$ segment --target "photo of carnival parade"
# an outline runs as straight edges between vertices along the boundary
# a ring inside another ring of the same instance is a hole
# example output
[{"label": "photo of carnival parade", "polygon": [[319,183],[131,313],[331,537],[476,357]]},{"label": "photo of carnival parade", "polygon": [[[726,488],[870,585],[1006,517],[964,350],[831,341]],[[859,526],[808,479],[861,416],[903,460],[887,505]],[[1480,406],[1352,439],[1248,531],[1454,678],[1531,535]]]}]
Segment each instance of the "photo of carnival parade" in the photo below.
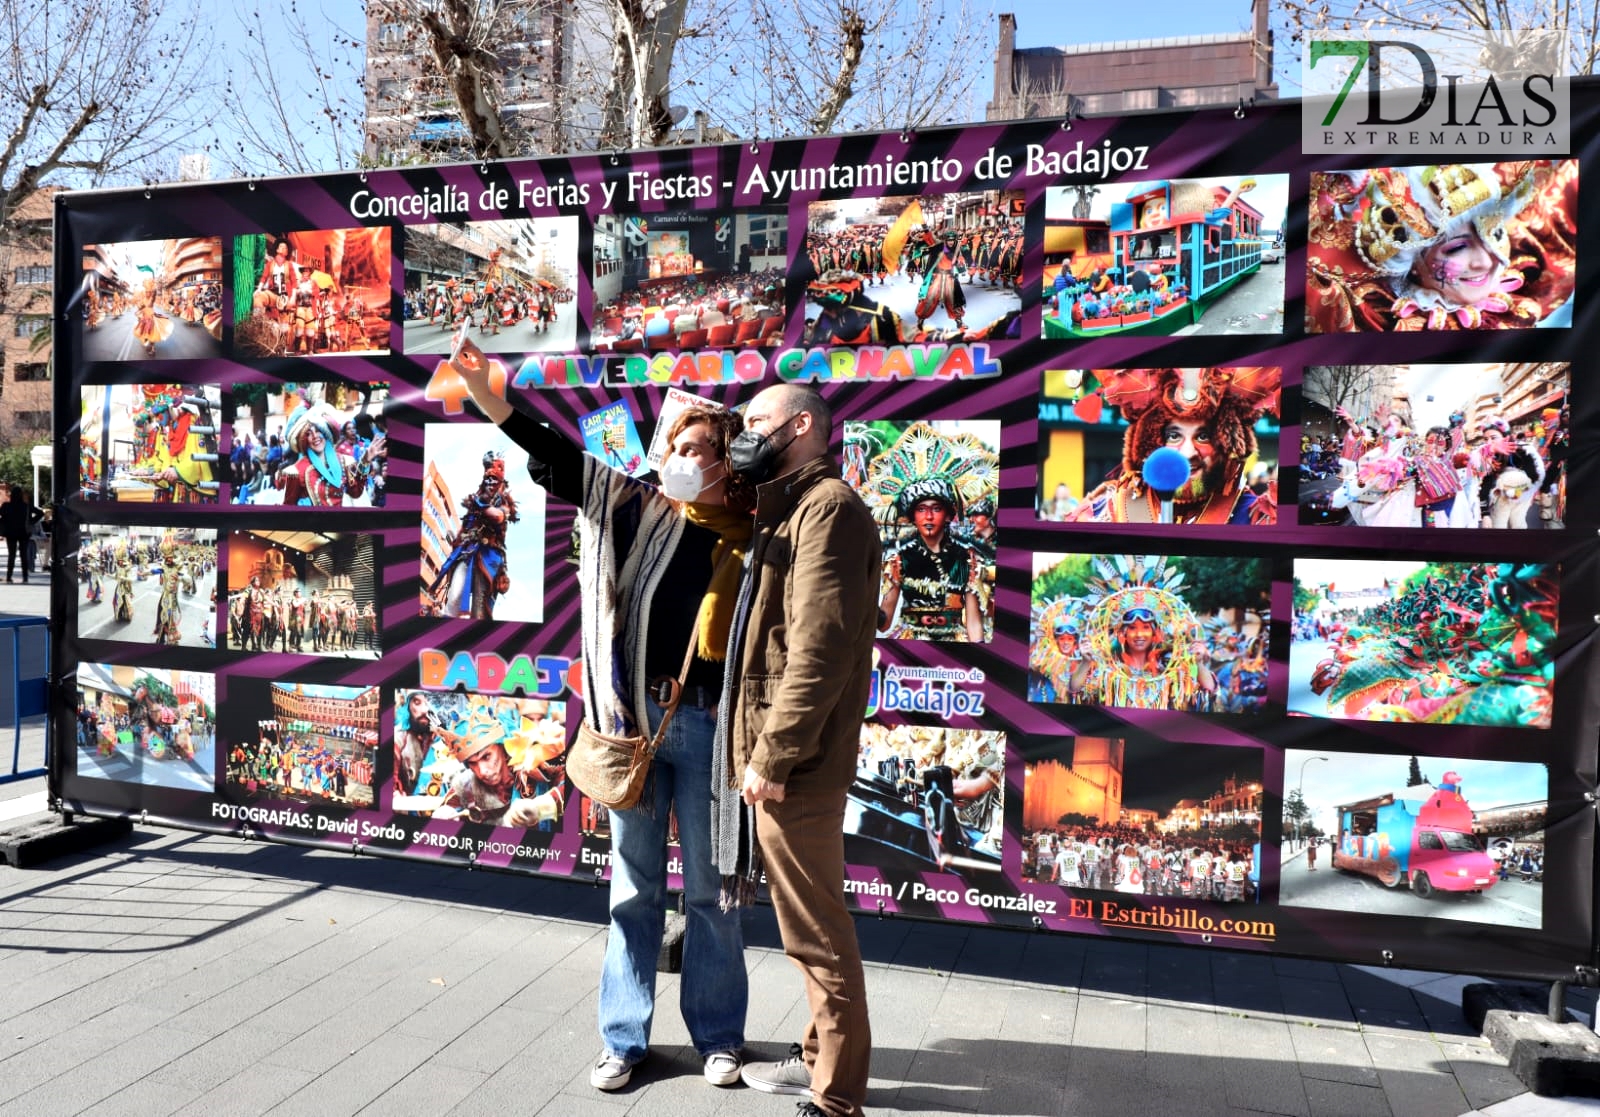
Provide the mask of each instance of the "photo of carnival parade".
[{"label": "photo of carnival parade", "polygon": [[805,270],[807,307],[802,346],[880,346],[922,341],[970,341],[1019,337],[1024,200],[1020,190],[822,201],[809,204],[805,248],[800,265]]},{"label": "photo of carnival parade", "polygon": [[86,500],[168,503],[214,503],[219,500],[224,473],[218,456],[221,385],[158,384],[88,385],[81,388],[80,457],[79,496]]},{"label": "photo of carnival parade", "polygon": [[1115,738],[1075,737],[1034,752],[1026,761],[1023,791],[1022,877],[1067,888],[1223,902],[1259,900],[1262,791],[1262,754],[1256,749],[1161,742],[1147,743]]},{"label": "photo of carnival parade", "polygon": [[77,612],[79,637],[86,639],[105,639],[163,646],[214,647],[218,553],[216,529],[199,528],[104,525],[84,525],[82,544],[77,555],[78,582],[83,594]]},{"label": "photo of carnival parade", "polygon": [[1489,330],[1571,326],[1577,266],[1578,163],[1577,159],[1380,167],[1360,170],[1315,172],[1311,174],[1305,322],[1306,332]]},{"label": "photo of carnival parade", "polygon": [[378,227],[248,234],[233,239],[234,355],[247,358],[336,355],[349,353],[384,354],[390,349],[392,228]]},{"label": "photo of carnival parade", "polygon": [[400,689],[395,696],[395,738],[393,744],[393,810],[444,819],[459,819],[492,826],[523,827],[550,833],[561,819],[567,798],[564,769],[567,734],[565,703],[533,699]]},{"label": "photo of carnival parade", "polygon": [[1566,465],[1570,449],[1570,363],[1518,363],[1494,364],[1313,366],[1304,369],[1299,505],[1300,523],[1362,527],[1560,529],[1566,522]]},{"label": "photo of carnival parade", "polygon": [[79,776],[208,793],[215,791],[215,676],[209,673],[80,662],[76,676],[76,771]]},{"label": "photo of carnival parade", "polygon": [[241,678],[230,682],[229,712],[246,724],[223,730],[227,789],[247,795],[350,808],[371,808],[374,804],[374,774],[379,742],[379,688],[276,682]]},{"label": "photo of carnival parade", "polygon": [[413,226],[406,229],[404,258],[405,288],[404,353],[450,355],[453,335],[462,325],[484,352],[574,352],[578,346],[579,316],[574,299],[578,283],[579,218],[572,216]]},{"label": "photo of carnival parade", "polygon": [[992,638],[997,547],[996,522],[999,476],[1000,422],[996,420],[920,420],[913,422],[882,420],[844,423],[844,478],[861,496],[878,523],[883,547],[883,578],[880,600],[879,635],[887,638],[982,643]]},{"label": "photo of carnival parade", "polygon": [[1029,701],[1186,712],[1258,713],[1267,706],[1271,574],[1268,560],[1182,556],[1034,553],[1028,693]]},{"label": "photo of carnival parade", "polygon": [[1148,369],[1049,369],[1042,374],[1039,426],[1039,482],[1035,509],[1042,520],[1075,523],[1152,523],[1260,526],[1276,523],[1281,372],[1276,366]]},{"label": "photo of carnival parade", "polygon": [[376,536],[357,533],[329,533],[307,530],[267,531],[232,531],[228,538],[227,564],[229,588],[224,646],[240,651],[277,652],[348,658],[377,659],[381,654],[381,635],[376,603],[379,572],[376,567]]},{"label": "photo of carnival parade", "polygon": [[311,509],[384,508],[387,497],[387,427],[383,412],[390,391],[387,383],[298,382],[285,384],[255,382],[233,384],[230,389],[232,439],[229,454],[233,504],[288,505]]},{"label": "photo of carnival parade", "polygon": [[1543,875],[1549,788],[1548,769],[1542,764],[1421,755],[1380,755],[1285,750],[1285,776],[1296,781],[1284,793],[1279,901],[1285,905],[1381,915],[1399,915],[1538,929],[1543,926]]},{"label": "photo of carnival parade", "polygon": [[886,725],[871,720],[862,726],[857,771],[846,802],[845,862],[900,871],[954,872],[961,875],[1002,869],[1005,733],[936,726]]},{"label": "photo of carnival parade", "polygon": [[1045,190],[1043,336],[1054,339],[1158,334],[1165,335],[1282,333],[1284,308],[1283,234],[1287,209],[1288,175],[1264,175],[1056,187]]},{"label": "photo of carnival parade", "polygon": [[545,490],[528,479],[528,453],[493,427],[475,426],[469,439],[456,424],[427,424],[424,428],[422,518],[419,597],[420,615],[537,623],[544,620]]},{"label": "photo of carnival parade", "polygon": [[788,222],[787,209],[775,207],[720,215],[698,211],[667,211],[645,215],[599,215],[594,225],[593,274],[595,310],[592,348],[601,353],[775,346],[781,342],[787,316],[785,298]]},{"label": "photo of carnival parade", "polygon": [[220,237],[183,238],[84,245],[82,292],[84,313],[83,358],[87,362],[216,358],[222,356],[222,242]]},{"label": "photo of carnival parade", "polygon": [[1301,558],[1294,562],[1294,615],[1291,633],[1288,711],[1293,714],[1342,719],[1545,729],[1551,725],[1561,573],[1556,564],[1486,563]]}]

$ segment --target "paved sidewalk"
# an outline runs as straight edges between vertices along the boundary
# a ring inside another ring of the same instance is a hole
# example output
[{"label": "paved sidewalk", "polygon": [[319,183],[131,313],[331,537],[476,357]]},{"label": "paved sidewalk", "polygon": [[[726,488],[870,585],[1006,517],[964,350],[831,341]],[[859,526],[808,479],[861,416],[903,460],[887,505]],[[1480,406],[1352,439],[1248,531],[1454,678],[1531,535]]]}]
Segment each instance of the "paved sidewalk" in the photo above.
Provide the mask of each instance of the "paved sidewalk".
[{"label": "paved sidewalk", "polygon": [[[709,1115],[793,1113],[794,1100],[706,1085],[675,1008],[677,977],[662,975],[653,1053],[624,1092],[602,1096],[586,1080],[596,1053],[596,982],[604,946],[605,891],[595,886],[452,869],[173,831],[137,829],[128,841],[39,869],[0,872],[0,1116],[248,1114],[395,1117],[406,1114]],[[1475,1108],[1502,1117],[1575,1112],[1574,1104],[1532,1099],[1460,1017],[1457,993],[1465,978],[892,920],[862,920],[875,1038],[870,1111],[885,1114],[1117,1114],[1455,1117]],[[782,956],[768,909],[748,918],[752,988],[748,1049],[757,1057],[780,1057],[808,1018],[798,975]]]},{"label": "paved sidewalk", "polygon": [[[676,976],[662,975],[652,1054],[623,1092],[600,1095],[586,1081],[596,1053],[596,984],[606,935],[603,888],[137,827],[129,840],[37,869],[0,872],[0,1117],[81,1114],[139,1117],[490,1115],[792,1115],[795,1100],[706,1085],[676,1010]],[[1367,1117],[1592,1117],[1600,1102],[1534,1098],[1460,1016],[1459,989],[1469,978],[979,928],[862,919],[875,1045],[870,1113],[938,1114]],[[782,955],[769,909],[747,917],[752,996],[747,1035],[752,1058],[780,1058],[808,1019],[799,977]],[[43,780],[0,784],[0,820],[43,809]],[[0,611],[47,615],[45,586],[0,590]],[[24,728],[24,755],[42,755],[43,728]]]}]

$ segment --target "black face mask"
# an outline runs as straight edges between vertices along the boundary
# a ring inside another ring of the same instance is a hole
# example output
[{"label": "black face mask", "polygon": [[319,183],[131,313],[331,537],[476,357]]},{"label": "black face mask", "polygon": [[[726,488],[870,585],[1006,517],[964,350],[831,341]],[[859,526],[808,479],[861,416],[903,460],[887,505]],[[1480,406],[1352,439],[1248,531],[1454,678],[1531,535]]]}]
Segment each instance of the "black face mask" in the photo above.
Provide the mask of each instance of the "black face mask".
[{"label": "black face mask", "polygon": [[769,436],[746,428],[729,443],[727,459],[729,469],[735,474],[746,477],[754,483],[759,484],[771,479],[775,474],[778,458],[799,435],[791,435],[789,441],[780,446],[775,446]]}]

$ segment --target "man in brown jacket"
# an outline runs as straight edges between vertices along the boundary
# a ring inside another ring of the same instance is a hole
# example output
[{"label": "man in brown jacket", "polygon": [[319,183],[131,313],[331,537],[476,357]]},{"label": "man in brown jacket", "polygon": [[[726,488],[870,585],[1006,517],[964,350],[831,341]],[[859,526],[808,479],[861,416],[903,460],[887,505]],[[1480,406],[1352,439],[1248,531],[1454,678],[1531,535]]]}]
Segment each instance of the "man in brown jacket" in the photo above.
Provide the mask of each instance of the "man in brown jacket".
[{"label": "man in brown jacket", "polygon": [[743,800],[756,806],[756,833],[785,950],[803,974],[812,1017],[803,1042],[786,1061],[745,1065],[743,1080],[758,1091],[809,1096],[800,1113],[852,1117],[861,1114],[869,1078],[870,1032],[860,951],[844,894],[843,820],[868,696],[882,548],[872,516],[829,455],[832,413],[814,389],[781,384],[758,393],[745,414],[746,430],[730,449],[730,464],[759,482],[755,529],[741,604],[746,607],[732,715],[733,772],[743,771]]}]

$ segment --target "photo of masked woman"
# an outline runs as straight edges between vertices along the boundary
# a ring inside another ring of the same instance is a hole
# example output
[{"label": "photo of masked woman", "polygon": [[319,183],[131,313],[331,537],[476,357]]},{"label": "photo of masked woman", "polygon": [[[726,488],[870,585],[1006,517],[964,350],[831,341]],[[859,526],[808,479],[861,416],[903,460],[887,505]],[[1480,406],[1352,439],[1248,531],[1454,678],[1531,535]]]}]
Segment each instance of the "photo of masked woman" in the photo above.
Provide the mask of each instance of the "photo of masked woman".
[{"label": "photo of masked woman", "polygon": [[743,554],[753,529],[754,486],[728,469],[728,444],[743,426],[738,416],[716,408],[688,407],[673,420],[659,488],[614,470],[560,434],[516,410],[489,388],[485,362],[468,357],[455,362],[479,408],[530,455],[529,475],[555,498],[579,507],[585,719],[603,734],[654,733],[662,721],[671,681],[681,672],[691,632],[697,641],[680,701],[638,807],[611,812],[610,928],[600,984],[599,1025],[604,1047],[591,1072],[591,1084],[602,1091],[620,1089],[647,1053],[666,907],[669,817],[676,814],[687,912],[679,1006],[710,1083],[728,1086],[738,1081],[748,993],[739,910],[723,911],[710,842],[712,754],[723,668]]}]

